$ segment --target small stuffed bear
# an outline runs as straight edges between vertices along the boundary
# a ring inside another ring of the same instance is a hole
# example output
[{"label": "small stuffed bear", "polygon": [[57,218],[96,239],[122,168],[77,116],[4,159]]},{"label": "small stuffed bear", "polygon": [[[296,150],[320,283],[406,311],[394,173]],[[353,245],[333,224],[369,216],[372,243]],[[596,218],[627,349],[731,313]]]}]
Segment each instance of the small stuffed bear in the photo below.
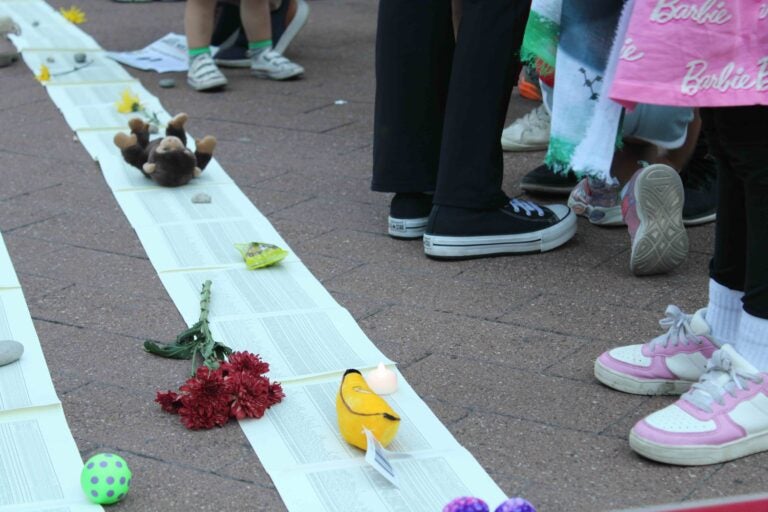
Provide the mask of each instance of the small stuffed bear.
[{"label": "small stuffed bear", "polygon": [[119,133],[114,136],[114,143],[120,150],[125,161],[138,169],[148,178],[152,179],[161,186],[174,187],[185,185],[194,178],[199,176],[211,159],[217,140],[211,136],[207,136],[200,140],[196,140],[196,150],[193,154],[186,146],[186,136],[184,125],[188,118],[186,114],[180,112],[168,124],[165,137],[151,141],[149,139],[149,125],[139,118],[134,118],[129,121],[131,135]]}]

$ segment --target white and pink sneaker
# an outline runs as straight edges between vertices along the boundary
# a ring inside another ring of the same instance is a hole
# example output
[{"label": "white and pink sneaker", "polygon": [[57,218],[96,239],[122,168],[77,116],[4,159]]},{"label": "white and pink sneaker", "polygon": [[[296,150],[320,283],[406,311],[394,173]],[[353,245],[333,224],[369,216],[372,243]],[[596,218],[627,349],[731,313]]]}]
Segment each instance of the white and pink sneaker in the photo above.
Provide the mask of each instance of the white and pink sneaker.
[{"label": "white and pink sneaker", "polygon": [[653,339],[646,343],[626,346],[613,349],[602,354],[595,362],[595,377],[605,385],[623,392],[645,395],[674,395],[683,393],[704,374],[708,360],[721,345],[714,339],[705,318],[706,310],[702,309],[691,315],[684,314],[677,306],[671,305],[666,308],[666,317],[659,322],[662,327],[668,329],[666,333]]},{"label": "white and pink sneaker", "polygon": [[725,345],[713,354],[701,379],[675,403],[650,415],[636,424],[630,434],[630,446],[639,454],[656,461],[679,465],[702,465],[720,463],[755,453],[768,450],[768,374],[759,372],[729,345]]}]

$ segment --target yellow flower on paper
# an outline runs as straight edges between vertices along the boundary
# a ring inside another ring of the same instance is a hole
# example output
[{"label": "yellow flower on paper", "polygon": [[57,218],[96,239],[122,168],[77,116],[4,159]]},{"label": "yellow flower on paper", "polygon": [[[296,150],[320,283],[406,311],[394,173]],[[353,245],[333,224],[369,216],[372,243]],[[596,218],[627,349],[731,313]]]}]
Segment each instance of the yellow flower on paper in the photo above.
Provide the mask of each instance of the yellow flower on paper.
[{"label": "yellow flower on paper", "polygon": [[133,93],[132,93],[130,89],[125,89],[122,93],[120,101],[116,102],[116,106],[119,113],[127,113],[138,112],[143,110],[139,97]]},{"label": "yellow flower on paper", "polygon": [[44,83],[45,82],[49,81],[51,78],[50,71],[48,67],[44,64],[43,63],[40,67],[40,73],[36,76],[37,80]]},{"label": "yellow flower on paper", "polygon": [[69,21],[74,24],[81,24],[87,21],[85,13],[79,8],[75,6],[71,6],[69,9],[61,8],[59,10],[62,16]]}]

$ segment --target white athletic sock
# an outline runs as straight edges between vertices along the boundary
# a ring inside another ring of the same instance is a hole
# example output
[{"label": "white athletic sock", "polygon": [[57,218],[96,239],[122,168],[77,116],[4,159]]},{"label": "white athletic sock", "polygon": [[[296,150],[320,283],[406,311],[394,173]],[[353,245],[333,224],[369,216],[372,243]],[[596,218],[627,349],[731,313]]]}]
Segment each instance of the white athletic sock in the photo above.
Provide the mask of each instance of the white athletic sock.
[{"label": "white athletic sock", "polygon": [[737,351],[756,368],[762,372],[768,371],[768,319],[759,318],[742,311],[741,318],[739,323]]},{"label": "white athletic sock", "polygon": [[706,314],[706,320],[710,327],[714,336],[718,341],[736,346],[739,341],[738,336],[740,319],[743,311],[742,300],[744,292],[730,289],[718,283],[713,279],[709,279],[709,301]]}]

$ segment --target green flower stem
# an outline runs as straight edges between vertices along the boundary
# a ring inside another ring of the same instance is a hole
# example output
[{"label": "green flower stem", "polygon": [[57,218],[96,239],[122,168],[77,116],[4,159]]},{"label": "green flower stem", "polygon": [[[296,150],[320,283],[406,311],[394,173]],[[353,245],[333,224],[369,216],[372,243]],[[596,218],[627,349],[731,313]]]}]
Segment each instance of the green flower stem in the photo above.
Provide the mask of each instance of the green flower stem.
[{"label": "green flower stem", "polygon": [[159,356],[177,359],[192,359],[191,375],[195,374],[198,367],[205,365],[211,369],[219,368],[219,363],[225,359],[232,351],[232,349],[214,340],[209,328],[208,316],[210,312],[211,280],[205,280],[201,294],[200,307],[201,311],[200,318],[196,323],[176,336],[175,342],[170,344],[159,344],[151,340],[145,340],[144,347],[146,351]]}]

